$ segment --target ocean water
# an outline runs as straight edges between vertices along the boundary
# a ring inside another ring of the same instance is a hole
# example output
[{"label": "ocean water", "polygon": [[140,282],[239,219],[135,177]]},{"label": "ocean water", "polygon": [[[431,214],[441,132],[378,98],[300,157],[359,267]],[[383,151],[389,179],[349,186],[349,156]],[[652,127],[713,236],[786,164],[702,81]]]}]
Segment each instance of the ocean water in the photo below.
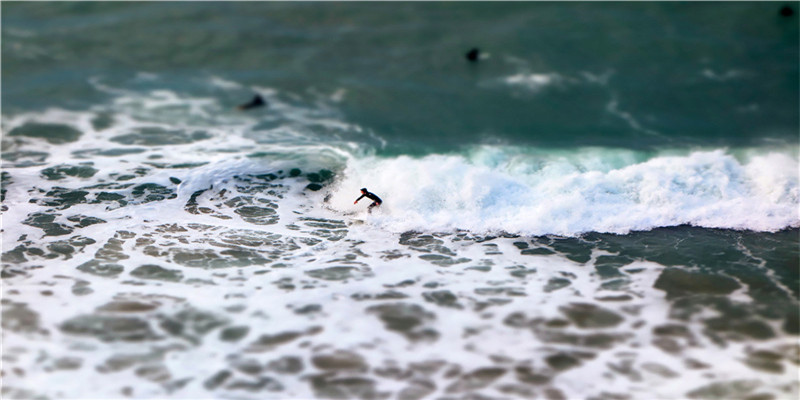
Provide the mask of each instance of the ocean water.
[{"label": "ocean water", "polygon": [[[124,398],[304,399],[309,398],[400,399],[796,399],[800,393],[800,169],[800,50],[797,14],[782,16],[777,2],[655,3],[358,3],[161,2],[3,3],[2,8],[2,393],[3,399]],[[385,200],[372,214],[364,201],[353,204],[363,186]],[[267,106],[242,111],[235,107],[259,94]],[[476,63],[464,57],[474,46],[482,50]]]}]

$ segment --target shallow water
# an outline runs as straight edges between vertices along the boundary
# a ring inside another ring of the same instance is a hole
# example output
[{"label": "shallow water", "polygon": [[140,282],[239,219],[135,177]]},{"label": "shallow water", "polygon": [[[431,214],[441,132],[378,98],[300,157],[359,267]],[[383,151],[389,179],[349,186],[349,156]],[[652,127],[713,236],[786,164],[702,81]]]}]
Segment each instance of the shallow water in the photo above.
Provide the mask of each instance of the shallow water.
[{"label": "shallow water", "polygon": [[[127,3],[3,4],[2,225],[3,398],[447,398],[645,399],[668,398],[794,399],[799,395],[800,193],[797,141],[797,20],[780,19],[774,3],[696,4],[475,4]],[[364,185],[385,200],[373,214],[352,203]],[[233,109],[259,93],[268,106],[243,112]],[[487,54],[471,65],[462,54],[477,42]]]}]

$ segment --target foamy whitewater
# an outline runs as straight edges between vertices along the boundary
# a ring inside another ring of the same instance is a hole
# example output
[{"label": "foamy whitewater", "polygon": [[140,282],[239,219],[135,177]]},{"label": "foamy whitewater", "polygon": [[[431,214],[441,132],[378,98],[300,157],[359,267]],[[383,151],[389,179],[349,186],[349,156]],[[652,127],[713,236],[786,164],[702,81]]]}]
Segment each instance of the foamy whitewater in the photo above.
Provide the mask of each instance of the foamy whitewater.
[{"label": "foamy whitewater", "polygon": [[[335,117],[334,102],[321,100],[316,108],[304,109],[282,103],[278,91],[256,87],[273,105],[264,119],[275,122],[275,128],[259,129],[263,118],[228,112],[213,98],[186,98],[177,93],[156,90],[141,97],[115,88],[116,101],[86,113],[54,109],[4,118],[3,128],[10,145],[4,175],[4,391],[13,398],[108,398],[124,396],[193,398],[438,397],[480,393],[491,397],[616,398],[726,397],[740,391],[781,398],[796,395],[796,336],[783,334],[782,320],[758,320],[747,282],[726,275],[716,284],[700,269],[677,269],[656,262],[660,255],[632,255],[613,243],[619,234],[680,226],[771,232],[798,227],[797,151],[766,148],[644,152],[603,148],[552,150],[495,145],[474,146],[458,153],[420,156],[377,156],[369,134]],[[710,336],[708,318],[732,308],[749,317]],[[80,132],[78,139],[62,142],[14,133],[37,128]],[[364,185],[386,201],[373,215],[353,201]],[[702,310],[675,304],[669,297],[688,292],[700,297]],[[771,273],[764,274],[781,294],[796,305],[796,294]],[[761,256],[740,237],[741,255],[763,265]],[[315,125],[326,125],[333,133],[313,135]],[[705,302],[724,292],[726,305]],[[683,237],[665,243],[679,249]]]},{"label": "foamy whitewater", "polygon": [[[689,399],[792,400],[800,397],[800,161],[797,135],[797,21],[777,14],[775,3],[354,3],[164,2],[2,3],[3,80],[1,197],[2,227],[2,399],[482,399],[613,400]],[[364,186],[384,200],[371,214],[367,198],[353,204]],[[264,107],[236,109],[257,94]],[[473,62],[463,54],[475,46],[482,50]]]}]

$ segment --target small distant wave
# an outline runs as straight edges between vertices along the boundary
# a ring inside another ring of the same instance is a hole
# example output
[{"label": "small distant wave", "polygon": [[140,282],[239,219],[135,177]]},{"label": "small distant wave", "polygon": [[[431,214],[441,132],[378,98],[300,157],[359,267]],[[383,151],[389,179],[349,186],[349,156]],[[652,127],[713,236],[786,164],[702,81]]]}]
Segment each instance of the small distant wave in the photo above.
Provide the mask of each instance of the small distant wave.
[{"label": "small distant wave", "polygon": [[717,72],[711,69],[707,68],[701,72],[702,76],[711,80],[722,82],[737,79],[741,79],[747,77],[748,73],[745,71],[734,69],[729,70],[722,72]]},{"label": "small distant wave", "polygon": [[523,87],[532,91],[538,91],[544,88],[564,81],[564,78],[560,75],[556,73],[531,73],[527,74],[523,73],[513,75],[509,76],[504,79],[504,82],[509,85]]}]

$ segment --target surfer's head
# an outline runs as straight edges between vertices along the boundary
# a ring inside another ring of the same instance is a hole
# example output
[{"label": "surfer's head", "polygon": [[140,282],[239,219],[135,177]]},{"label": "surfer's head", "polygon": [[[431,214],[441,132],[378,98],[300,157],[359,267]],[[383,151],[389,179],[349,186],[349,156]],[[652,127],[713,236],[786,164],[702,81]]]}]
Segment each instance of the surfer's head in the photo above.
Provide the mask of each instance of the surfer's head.
[{"label": "surfer's head", "polygon": [[480,50],[477,48],[472,48],[470,51],[465,54],[465,56],[469,61],[474,62],[478,61],[480,54]]},{"label": "surfer's head", "polygon": [[360,190],[362,193],[366,193],[367,192],[367,188],[362,188]]}]

